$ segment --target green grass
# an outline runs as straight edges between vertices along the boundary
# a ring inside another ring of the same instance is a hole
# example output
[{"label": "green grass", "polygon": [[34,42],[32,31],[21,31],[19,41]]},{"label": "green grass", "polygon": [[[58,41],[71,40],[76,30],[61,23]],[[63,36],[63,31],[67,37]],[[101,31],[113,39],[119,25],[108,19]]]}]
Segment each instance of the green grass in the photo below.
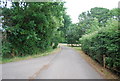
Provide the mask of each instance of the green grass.
[{"label": "green grass", "polygon": [[68,46],[70,47],[77,50],[82,50],[80,46]]},{"label": "green grass", "polygon": [[14,62],[18,61],[25,60],[33,58],[41,57],[42,56],[46,56],[53,53],[53,52],[57,51],[58,48],[54,49],[50,49],[47,51],[43,53],[33,54],[35,55],[30,55],[22,57],[18,57],[10,58],[2,59],[2,57],[0,57],[0,64],[9,63],[10,62]]},{"label": "green grass", "polygon": [[81,47],[71,47],[77,50],[81,50]]}]

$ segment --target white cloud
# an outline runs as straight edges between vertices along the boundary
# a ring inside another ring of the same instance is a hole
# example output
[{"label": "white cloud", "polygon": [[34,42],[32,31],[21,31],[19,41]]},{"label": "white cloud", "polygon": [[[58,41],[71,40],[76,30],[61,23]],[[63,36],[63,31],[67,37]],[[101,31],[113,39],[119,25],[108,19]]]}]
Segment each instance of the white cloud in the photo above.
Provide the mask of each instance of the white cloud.
[{"label": "white cloud", "polygon": [[64,0],[66,1],[65,6],[67,9],[68,7],[67,11],[68,15],[70,15],[74,24],[75,23],[79,20],[78,19],[79,14],[85,11],[87,11],[91,9],[91,8],[98,7],[109,8],[107,9],[117,8],[118,6],[118,4],[119,0]]}]

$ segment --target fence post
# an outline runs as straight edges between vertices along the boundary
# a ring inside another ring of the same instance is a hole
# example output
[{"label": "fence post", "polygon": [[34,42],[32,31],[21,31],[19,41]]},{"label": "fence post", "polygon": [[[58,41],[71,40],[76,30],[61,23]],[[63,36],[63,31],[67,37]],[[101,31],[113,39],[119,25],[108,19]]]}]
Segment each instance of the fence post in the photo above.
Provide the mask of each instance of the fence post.
[{"label": "fence post", "polygon": [[104,64],[106,64],[105,55],[103,55],[103,65],[105,69],[106,65]]}]

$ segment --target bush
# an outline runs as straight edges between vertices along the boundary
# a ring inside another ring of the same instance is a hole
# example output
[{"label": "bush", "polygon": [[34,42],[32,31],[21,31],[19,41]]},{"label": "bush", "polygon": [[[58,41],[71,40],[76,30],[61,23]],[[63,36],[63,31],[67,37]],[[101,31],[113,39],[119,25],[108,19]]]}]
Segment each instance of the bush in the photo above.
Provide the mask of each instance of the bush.
[{"label": "bush", "polygon": [[103,27],[99,29],[99,30],[89,34],[83,35],[81,39],[80,40],[80,41],[82,45],[82,50],[90,56],[101,64],[103,64],[103,55],[107,56],[106,57],[106,65],[110,67],[111,68],[112,68],[116,69],[120,71],[120,56],[118,48],[119,50],[119,45],[118,47],[120,39],[119,36],[120,33],[118,29],[119,25],[118,27],[118,22],[114,20],[113,20],[108,22],[106,27]]}]

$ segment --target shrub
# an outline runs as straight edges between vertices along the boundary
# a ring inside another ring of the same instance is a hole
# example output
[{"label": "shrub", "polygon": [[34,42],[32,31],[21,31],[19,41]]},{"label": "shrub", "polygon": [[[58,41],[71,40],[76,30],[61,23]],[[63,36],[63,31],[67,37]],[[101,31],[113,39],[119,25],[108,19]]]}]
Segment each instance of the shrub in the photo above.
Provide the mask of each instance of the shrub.
[{"label": "shrub", "polygon": [[118,48],[119,50],[119,45],[118,47],[120,39],[119,36],[120,33],[118,29],[119,25],[118,27],[118,22],[114,20],[111,21],[109,21],[106,26],[107,27],[103,27],[101,28],[97,31],[93,32],[89,34],[83,35],[81,39],[80,37],[80,41],[82,45],[82,50],[90,56],[101,64],[103,64],[103,55],[107,56],[106,57],[106,65],[110,67],[111,68],[112,68],[116,69],[120,71],[120,56]]}]

